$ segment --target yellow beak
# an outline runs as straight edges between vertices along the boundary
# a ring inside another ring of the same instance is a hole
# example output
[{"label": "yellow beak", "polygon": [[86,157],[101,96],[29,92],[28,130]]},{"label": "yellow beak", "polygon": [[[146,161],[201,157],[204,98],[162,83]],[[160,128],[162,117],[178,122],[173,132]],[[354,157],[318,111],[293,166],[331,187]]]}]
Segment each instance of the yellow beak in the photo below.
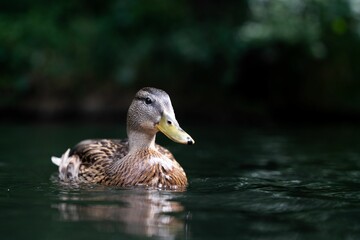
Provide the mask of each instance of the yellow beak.
[{"label": "yellow beak", "polygon": [[163,133],[169,138],[175,142],[183,144],[193,145],[195,142],[191,137],[191,136],[181,129],[179,125],[176,120],[172,120],[171,117],[164,113],[159,123],[156,125],[159,130]]}]

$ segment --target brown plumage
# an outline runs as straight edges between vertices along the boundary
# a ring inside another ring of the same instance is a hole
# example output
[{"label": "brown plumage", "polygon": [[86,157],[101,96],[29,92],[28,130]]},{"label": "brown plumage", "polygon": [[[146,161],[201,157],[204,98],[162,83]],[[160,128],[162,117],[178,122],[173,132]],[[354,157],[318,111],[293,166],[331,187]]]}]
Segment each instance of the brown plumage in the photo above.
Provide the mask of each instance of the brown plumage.
[{"label": "brown plumage", "polygon": [[128,140],[111,140],[107,139],[97,140],[86,140],[79,143],[71,150],[66,151],[61,158],[52,157],[53,163],[59,166],[59,178],[64,181],[94,183],[116,186],[141,186],[161,188],[169,188],[174,189],[187,186],[187,179],[184,170],[176,160],[169,150],[159,145],[155,144],[155,135],[160,130],[173,141],[186,144],[193,144],[194,142],[191,137],[180,128],[174,113],[169,96],[164,91],[153,88],[143,88],[138,92],[129,108],[127,120],[127,124]]}]

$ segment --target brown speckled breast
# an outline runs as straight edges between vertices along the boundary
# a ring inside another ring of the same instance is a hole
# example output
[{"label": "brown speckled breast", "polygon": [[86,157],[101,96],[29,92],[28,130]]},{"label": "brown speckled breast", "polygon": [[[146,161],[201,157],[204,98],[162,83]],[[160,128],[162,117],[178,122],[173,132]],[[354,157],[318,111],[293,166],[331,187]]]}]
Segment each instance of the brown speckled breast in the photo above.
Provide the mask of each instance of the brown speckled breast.
[{"label": "brown speckled breast", "polygon": [[126,156],[124,158],[110,166],[105,182],[107,185],[128,186],[143,186],[159,188],[168,188],[175,189],[179,187],[187,187],[187,180],[186,175],[183,169],[175,159],[171,159],[162,154],[157,149],[145,149],[138,152],[133,153]]}]

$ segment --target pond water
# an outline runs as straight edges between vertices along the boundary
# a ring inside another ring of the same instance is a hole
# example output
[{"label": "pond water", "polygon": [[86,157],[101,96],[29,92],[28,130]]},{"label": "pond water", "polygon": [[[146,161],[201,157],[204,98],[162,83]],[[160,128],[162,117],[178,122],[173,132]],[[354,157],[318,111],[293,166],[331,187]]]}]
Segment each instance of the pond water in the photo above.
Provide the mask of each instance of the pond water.
[{"label": "pond water", "polygon": [[170,149],[187,172],[190,184],[186,192],[173,192],[153,190],[112,188],[94,185],[70,186],[59,182],[56,176],[57,168],[49,161],[52,155],[60,155],[69,147],[86,138],[114,138],[126,136],[123,126],[87,126],[70,124],[61,126],[47,125],[1,125],[0,155],[0,239],[188,239],[360,239],[360,128],[348,126],[263,128],[219,127],[212,126],[192,127],[183,126],[197,142],[192,146],[178,145],[159,135],[158,142]]}]

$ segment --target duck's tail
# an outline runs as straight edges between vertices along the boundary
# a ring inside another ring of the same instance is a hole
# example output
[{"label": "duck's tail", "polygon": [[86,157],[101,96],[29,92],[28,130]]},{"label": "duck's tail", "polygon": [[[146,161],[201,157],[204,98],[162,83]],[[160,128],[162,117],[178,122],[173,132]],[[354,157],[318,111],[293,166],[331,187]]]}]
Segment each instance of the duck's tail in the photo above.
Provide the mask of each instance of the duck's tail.
[{"label": "duck's tail", "polygon": [[64,163],[64,159],[65,160],[69,157],[70,149],[68,149],[62,156],[61,158],[53,156],[52,155],[51,160],[55,165],[60,166],[63,161]]},{"label": "duck's tail", "polygon": [[51,160],[55,165],[59,166],[59,176],[61,180],[73,180],[77,178],[78,176],[79,169],[80,163],[78,156],[74,155],[70,156],[70,149],[69,149],[60,157],[61,158],[52,156]]}]

